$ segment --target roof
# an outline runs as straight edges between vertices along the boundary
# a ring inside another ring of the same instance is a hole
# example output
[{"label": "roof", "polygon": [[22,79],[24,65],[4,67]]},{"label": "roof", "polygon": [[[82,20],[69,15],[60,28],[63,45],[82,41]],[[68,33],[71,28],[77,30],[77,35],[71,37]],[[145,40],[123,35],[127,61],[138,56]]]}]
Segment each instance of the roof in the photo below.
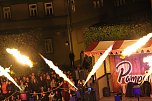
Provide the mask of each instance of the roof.
[{"label": "roof", "polygon": [[[135,43],[137,40],[118,40],[116,41],[103,41],[95,42],[91,43],[87,49],[86,49],[84,53],[87,55],[91,55],[100,54],[104,53],[104,52],[109,46],[113,44],[113,46],[112,50],[110,54],[119,54],[127,47]],[[150,39],[144,46],[137,50],[138,54],[140,52],[148,53],[146,52],[152,52],[152,39]]]}]

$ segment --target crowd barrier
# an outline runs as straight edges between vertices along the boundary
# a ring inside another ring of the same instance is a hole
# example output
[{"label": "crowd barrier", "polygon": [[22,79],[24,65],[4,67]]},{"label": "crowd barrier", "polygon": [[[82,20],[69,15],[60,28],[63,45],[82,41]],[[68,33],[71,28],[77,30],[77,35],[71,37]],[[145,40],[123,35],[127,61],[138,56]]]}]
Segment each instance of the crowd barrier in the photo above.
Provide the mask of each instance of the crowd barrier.
[{"label": "crowd barrier", "polygon": [[[74,92],[76,93],[74,94],[70,97],[70,101],[78,101],[76,100],[84,101],[96,101],[96,96],[95,91],[90,90],[92,91],[88,90],[90,91],[86,91],[82,94],[81,95],[79,90]],[[2,101],[9,101],[9,100],[12,96],[19,95],[20,100],[23,101],[36,101],[34,100],[39,101],[40,101],[41,98],[37,95],[43,94],[41,93],[21,93],[18,91],[16,92],[15,92],[5,99]],[[42,92],[45,93],[50,93],[48,92]],[[62,90],[65,88],[60,88]],[[49,96],[48,97],[49,99]]]}]

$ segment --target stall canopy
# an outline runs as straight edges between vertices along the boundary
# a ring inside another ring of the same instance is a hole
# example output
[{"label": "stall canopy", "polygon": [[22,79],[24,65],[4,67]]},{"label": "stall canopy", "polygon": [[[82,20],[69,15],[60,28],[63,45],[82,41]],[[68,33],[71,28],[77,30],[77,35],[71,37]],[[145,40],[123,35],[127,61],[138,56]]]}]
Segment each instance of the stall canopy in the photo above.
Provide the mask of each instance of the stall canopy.
[{"label": "stall canopy", "polygon": [[[91,55],[100,54],[104,53],[104,52],[109,46],[113,44],[113,48],[110,54],[119,54],[123,51],[122,50],[131,45],[135,43],[137,40],[120,40],[116,41],[103,41],[95,42],[91,43],[87,49],[86,49],[84,53],[87,55]],[[139,49],[136,53],[142,53],[140,52],[147,53],[152,52],[152,39],[150,39],[144,46]]]}]

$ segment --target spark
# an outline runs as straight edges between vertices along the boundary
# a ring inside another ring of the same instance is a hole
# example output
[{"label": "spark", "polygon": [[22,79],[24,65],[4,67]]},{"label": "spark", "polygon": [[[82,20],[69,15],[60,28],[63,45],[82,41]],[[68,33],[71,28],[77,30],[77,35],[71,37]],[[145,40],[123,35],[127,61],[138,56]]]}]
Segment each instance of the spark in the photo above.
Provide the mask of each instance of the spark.
[{"label": "spark", "polygon": [[70,80],[63,72],[64,71],[61,71],[58,67],[53,64],[53,62],[45,58],[41,55],[40,55],[44,60],[46,63],[46,65],[47,63],[49,67],[53,69],[56,73],[57,74],[70,84],[77,89],[78,89]]},{"label": "spark", "polygon": [[22,55],[17,49],[11,48],[13,49],[7,48],[6,50],[8,53],[13,55],[17,60],[19,62],[22,64],[27,65],[30,67],[33,67],[33,64],[31,60],[30,60],[28,56]]},{"label": "spark", "polygon": [[125,58],[127,56],[129,56],[133,53],[135,52],[140,48],[146,44],[152,36],[152,33],[147,34],[149,35],[144,36],[138,40],[136,40],[138,41],[133,44],[124,49],[124,50],[121,55],[123,55],[120,57]]},{"label": "spark", "polygon": [[22,91],[22,89],[20,87],[15,81],[8,73],[2,66],[0,66],[0,70],[1,76],[3,75],[9,80],[12,82]]},{"label": "spark", "polygon": [[94,74],[99,68],[102,64],[104,60],[105,60],[109,53],[112,49],[113,45],[111,45],[104,53],[101,57],[100,55],[100,57],[93,67],[92,71],[90,72],[83,86],[88,82],[92,75],[94,75]]}]

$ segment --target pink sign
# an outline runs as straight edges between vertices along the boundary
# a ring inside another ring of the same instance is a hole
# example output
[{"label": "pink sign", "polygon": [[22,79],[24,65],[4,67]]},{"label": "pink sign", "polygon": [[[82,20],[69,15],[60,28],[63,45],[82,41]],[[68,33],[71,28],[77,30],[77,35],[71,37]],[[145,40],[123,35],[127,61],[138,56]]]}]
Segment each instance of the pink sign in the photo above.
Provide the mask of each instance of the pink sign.
[{"label": "pink sign", "polygon": [[[125,58],[126,59],[122,59],[121,60],[120,55],[110,55],[110,65],[112,81],[113,88],[114,92],[117,92],[119,89],[121,85],[126,84],[129,82],[131,82],[138,83],[143,81],[148,70],[149,70],[149,67],[146,62],[145,64],[143,61],[143,58],[149,55],[152,55],[152,54],[148,53],[144,53],[146,54],[134,54],[130,56]],[[152,77],[150,75],[146,80],[151,82]]]}]

